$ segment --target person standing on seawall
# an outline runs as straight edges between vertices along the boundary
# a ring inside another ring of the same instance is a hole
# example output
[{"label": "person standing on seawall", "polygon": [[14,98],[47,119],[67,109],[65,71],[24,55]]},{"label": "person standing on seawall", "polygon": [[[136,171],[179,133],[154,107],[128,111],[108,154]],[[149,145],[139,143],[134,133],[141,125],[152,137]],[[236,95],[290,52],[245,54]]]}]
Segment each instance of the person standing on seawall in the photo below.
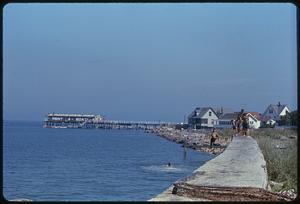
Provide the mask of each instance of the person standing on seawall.
[{"label": "person standing on seawall", "polygon": [[242,116],[244,113],[244,109],[241,109],[240,113],[237,115],[237,121],[236,122],[237,126],[236,124],[237,132],[238,133],[240,133],[241,129],[242,121]]},{"label": "person standing on seawall", "polygon": [[248,135],[248,121],[245,113],[244,112],[242,119],[242,125],[243,135],[246,136]]},{"label": "person standing on seawall", "polygon": [[231,137],[231,142],[233,138],[234,135],[235,137],[236,131],[237,121],[235,120],[231,120],[232,130],[233,128],[233,133]]},{"label": "person standing on seawall", "polygon": [[231,122],[232,128],[235,133],[236,130],[236,121],[235,120],[231,120]]}]

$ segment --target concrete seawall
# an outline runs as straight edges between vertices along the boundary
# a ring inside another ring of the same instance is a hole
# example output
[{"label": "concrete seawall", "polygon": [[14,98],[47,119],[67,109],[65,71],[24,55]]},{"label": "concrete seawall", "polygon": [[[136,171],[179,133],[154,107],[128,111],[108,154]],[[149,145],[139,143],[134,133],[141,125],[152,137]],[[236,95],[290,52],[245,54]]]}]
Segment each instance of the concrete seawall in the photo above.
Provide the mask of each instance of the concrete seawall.
[{"label": "concrete seawall", "polygon": [[193,172],[191,176],[180,180],[163,192],[148,201],[196,201],[219,200],[278,200],[275,194],[267,191],[267,176],[266,163],[256,141],[251,137],[236,136],[222,154],[209,161]]}]

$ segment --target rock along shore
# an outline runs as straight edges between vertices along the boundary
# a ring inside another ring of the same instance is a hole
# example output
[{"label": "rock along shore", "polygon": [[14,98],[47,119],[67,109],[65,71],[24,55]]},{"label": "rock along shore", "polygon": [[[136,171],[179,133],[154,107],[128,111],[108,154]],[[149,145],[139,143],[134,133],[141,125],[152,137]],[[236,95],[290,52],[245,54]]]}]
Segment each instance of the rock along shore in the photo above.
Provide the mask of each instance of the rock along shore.
[{"label": "rock along shore", "polygon": [[191,148],[202,152],[214,154],[218,154],[222,153],[230,142],[227,138],[223,138],[221,137],[215,142],[219,144],[219,146],[215,146],[212,148],[210,148],[210,135],[211,131],[209,130],[203,130],[197,131],[189,130],[191,131],[183,130],[177,130],[173,128],[169,127],[159,127],[161,128],[156,128],[149,131],[150,132],[155,134],[159,136],[182,145],[184,147]]}]

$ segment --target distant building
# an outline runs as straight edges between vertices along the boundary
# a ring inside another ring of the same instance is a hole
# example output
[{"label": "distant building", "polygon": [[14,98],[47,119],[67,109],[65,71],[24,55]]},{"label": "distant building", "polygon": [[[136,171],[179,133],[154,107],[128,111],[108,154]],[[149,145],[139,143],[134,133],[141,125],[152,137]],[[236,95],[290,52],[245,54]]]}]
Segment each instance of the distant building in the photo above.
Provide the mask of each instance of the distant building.
[{"label": "distant building", "polygon": [[258,112],[252,112],[249,111],[245,113],[249,113],[256,118],[256,119],[261,120],[262,115]]},{"label": "distant building", "polygon": [[246,115],[246,116],[248,120],[248,127],[251,129],[256,129],[260,128],[261,124],[260,117],[259,113],[255,112],[248,112]]},{"label": "distant building", "polygon": [[[227,113],[220,116],[218,120],[218,124],[217,127],[220,128],[232,128],[232,121],[236,121],[238,116],[240,112],[230,112],[232,113]],[[248,124],[249,128],[254,129],[256,129],[260,127],[261,125],[260,118],[260,114],[257,112],[245,112],[248,120]]]},{"label": "distant building", "polygon": [[261,127],[266,127],[275,125],[276,121],[269,116],[261,116]]},{"label": "distant building", "polygon": [[236,121],[234,120],[236,120],[239,113],[240,112],[231,112],[233,113],[228,113],[221,115],[220,116],[218,120],[218,126],[216,127],[221,128],[231,128],[232,126],[232,120]]},{"label": "distant building", "polygon": [[269,119],[273,119],[275,121],[279,121],[281,118],[281,116],[285,116],[287,114],[291,112],[288,106],[287,105],[283,105],[279,103],[276,105],[270,104],[267,108],[263,114],[263,116]]},{"label": "distant building", "polygon": [[233,113],[234,112],[231,108],[223,107],[212,107],[213,111],[214,110],[218,117],[221,117],[219,116],[224,115],[228,113]]},{"label": "distant building", "polygon": [[48,123],[80,123],[85,122],[96,123],[101,121],[105,119],[102,116],[98,115],[93,115],[75,114],[59,114],[51,113],[50,115],[49,113],[45,119]]},{"label": "distant building", "polygon": [[197,107],[188,117],[188,122],[189,126],[195,129],[206,128],[211,128],[217,125],[218,123],[218,117],[214,110],[210,107]]}]

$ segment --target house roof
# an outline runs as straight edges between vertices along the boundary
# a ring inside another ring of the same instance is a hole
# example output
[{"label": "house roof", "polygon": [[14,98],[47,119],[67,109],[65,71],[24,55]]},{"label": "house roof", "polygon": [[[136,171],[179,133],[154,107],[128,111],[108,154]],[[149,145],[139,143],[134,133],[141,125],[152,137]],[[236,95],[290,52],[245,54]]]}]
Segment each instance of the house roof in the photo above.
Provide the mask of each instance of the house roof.
[{"label": "house roof", "polygon": [[286,106],[289,110],[290,110],[288,106],[287,105],[283,105],[279,104],[281,105],[277,104],[279,105],[270,104],[265,112],[265,114],[269,107],[271,107],[275,112],[275,113],[279,115]]},{"label": "house roof", "polygon": [[235,112],[231,113],[227,113],[220,116],[220,119],[232,120],[236,120],[239,113],[240,112]]},{"label": "house roof", "polygon": [[233,113],[234,112],[231,108],[223,107],[212,107],[212,109],[213,109],[215,113],[217,113],[218,116],[228,113]]},{"label": "house roof", "polygon": [[269,116],[261,116],[260,119],[261,121],[266,122],[270,119],[272,118]]},{"label": "house roof", "polygon": [[192,118],[202,118],[207,111],[212,110],[213,113],[217,116],[217,115],[214,110],[210,107],[198,107],[187,117]]},{"label": "house roof", "polygon": [[246,112],[249,113],[257,119],[260,120],[261,118],[261,114],[257,112]]},{"label": "house roof", "polygon": [[260,120],[257,118],[249,112],[248,112],[246,116],[249,117],[251,117],[256,121]]}]

